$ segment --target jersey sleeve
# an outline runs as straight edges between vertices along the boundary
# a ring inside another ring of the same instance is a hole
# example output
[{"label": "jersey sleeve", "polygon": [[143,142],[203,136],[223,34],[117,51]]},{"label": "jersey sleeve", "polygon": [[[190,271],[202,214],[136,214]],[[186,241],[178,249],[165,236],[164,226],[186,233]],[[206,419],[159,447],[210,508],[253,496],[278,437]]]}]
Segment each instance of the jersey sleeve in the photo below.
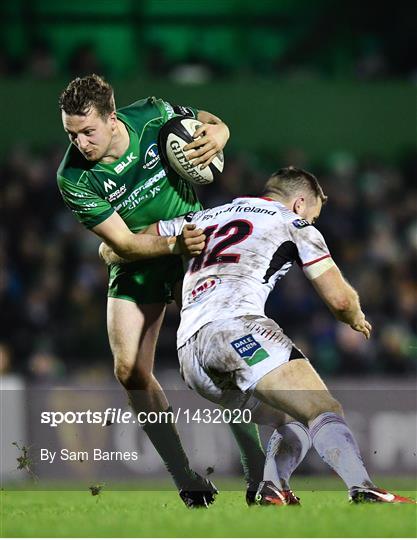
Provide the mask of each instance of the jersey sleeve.
[{"label": "jersey sleeve", "polygon": [[158,232],[160,236],[177,236],[181,234],[183,227],[187,221],[185,216],[181,216],[174,219],[165,221],[158,221],[157,226]]},{"label": "jersey sleeve", "polygon": [[161,99],[155,101],[155,102],[163,113],[164,122],[168,121],[175,116],[184,116],[193,118],[197,119],[198,113],[198,109],[190,106],[185,106],[173,104],[170,103]]},{"label": "jersey sleeve", "polygon": [[320,275],[329,268],[335,264],[332,258],[323,236],[316,228],[304,220],[296,220],[289,224],[292,238],[297,248],[299,258],[299,262],[306,276],[310,279],[314,279]]},{"label": "jersey sleeve", "polygon": [[65,203],[77,218],[86,228],[91,229],[105,220],[113,214],[114,210],[108,201],[104,200],[86,186],[75,184],[59,174],[57,178],[60,191]]}]

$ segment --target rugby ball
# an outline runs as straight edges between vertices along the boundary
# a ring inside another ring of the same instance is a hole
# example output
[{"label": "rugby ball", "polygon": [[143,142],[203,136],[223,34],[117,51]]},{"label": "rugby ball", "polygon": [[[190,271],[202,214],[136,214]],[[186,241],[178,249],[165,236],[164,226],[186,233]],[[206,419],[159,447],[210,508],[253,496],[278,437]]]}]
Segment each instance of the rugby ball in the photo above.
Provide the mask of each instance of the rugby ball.
[{"label": "rugby ball", "polygon": [[224,164],[223,151],[218,152],[209,166],[201,169],[201,164],[194,166],[187,158],[186,154],[183,149],[186,145],[194,140],[193,135],[198,127],[202,125],[201,121],[188,117],[178,116],[171,119],[162,126],[159,133],[159,144],[162,157],[165,161],[178,175],[192,183],[200,185],[212,183],[214,179],[222,173]]}]

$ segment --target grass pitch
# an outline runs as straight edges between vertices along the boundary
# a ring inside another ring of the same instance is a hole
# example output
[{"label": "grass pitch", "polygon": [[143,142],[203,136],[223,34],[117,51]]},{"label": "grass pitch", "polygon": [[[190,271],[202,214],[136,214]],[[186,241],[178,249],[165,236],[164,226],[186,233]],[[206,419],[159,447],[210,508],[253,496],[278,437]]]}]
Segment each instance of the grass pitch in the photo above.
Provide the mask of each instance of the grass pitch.
[{"label": "grass pitch", "polygon": [[[340,483],[330,481],[325,488],[333,487],[340,490],[296,491],[302,500],[302,507],[247,507],[244,501],[244,491],[222,491],[211,509],[187,510],[175,491],[110,491],[105,488],[100,496],[92,497],[90,491],[44,491],[2,490],[1,495],[1,537],[8,537],[333,537],[417,537],[417,505],[349,505],[346,492],[340,489]],[[415,491],[399,491],[402,495],[415,496]],[[219,482],[219,488],[225,487]],[[395,486],[384,484],[389,488]]]}]

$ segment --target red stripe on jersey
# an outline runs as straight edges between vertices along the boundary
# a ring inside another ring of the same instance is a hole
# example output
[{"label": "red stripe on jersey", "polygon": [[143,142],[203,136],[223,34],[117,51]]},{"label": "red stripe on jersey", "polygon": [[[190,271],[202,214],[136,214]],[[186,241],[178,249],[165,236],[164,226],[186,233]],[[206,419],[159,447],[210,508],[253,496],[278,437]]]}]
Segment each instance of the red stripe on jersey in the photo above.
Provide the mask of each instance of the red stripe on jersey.
[{"label": "red stripe on jersey", "polygon": [[237,198],[252,198],[263,199],[263,200],[276,202],[278,202],[273,199],[268,197],[264,197],[250,196],[242,196]]},{"label": "red stripe on jersey", "polygon": [[304,267],[309,266],[322,260],[326,258],[332,257],[330,256],[332,255],[328,254],[321,257],[307,263],[304,263],[302,266]]},{"label": "red stripe on jersey", "polygon": [[156,223],[157,230],[157,234],[160,236],[161,236],[159,222]]}]

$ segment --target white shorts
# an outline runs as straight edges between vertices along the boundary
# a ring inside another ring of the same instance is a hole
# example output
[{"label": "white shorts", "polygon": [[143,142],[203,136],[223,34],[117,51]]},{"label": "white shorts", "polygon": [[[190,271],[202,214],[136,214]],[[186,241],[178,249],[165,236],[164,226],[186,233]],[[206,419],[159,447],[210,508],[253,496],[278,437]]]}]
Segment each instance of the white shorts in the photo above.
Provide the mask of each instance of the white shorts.
[{"label": "white shorts", "polygon": [[258,381],[266,374],[293,358],[305,357],[284,333],[276,322],[265,317],[245,316],[230,319],[220,320],[206,324],[178,350],[181,374],[188,386],[210,401],[231,408],[247,406],[247,401],[250,397]]}]

